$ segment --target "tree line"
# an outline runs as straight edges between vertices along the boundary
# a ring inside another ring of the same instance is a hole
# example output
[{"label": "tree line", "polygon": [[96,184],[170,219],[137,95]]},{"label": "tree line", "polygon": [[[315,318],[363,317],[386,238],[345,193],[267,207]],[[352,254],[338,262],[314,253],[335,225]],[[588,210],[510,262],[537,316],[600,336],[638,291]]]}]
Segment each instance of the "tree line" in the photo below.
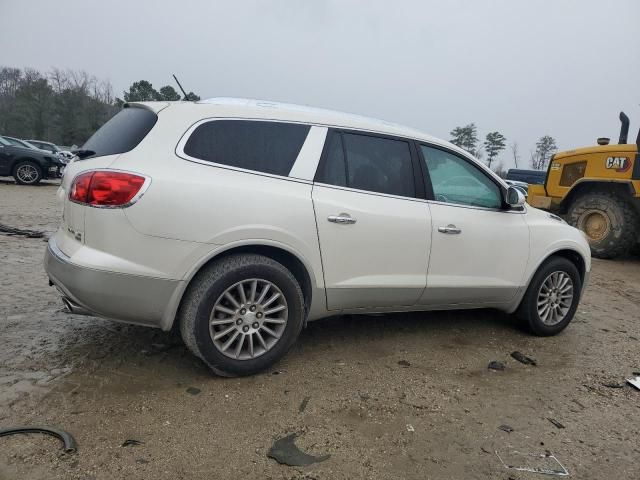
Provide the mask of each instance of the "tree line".
[{"label": "tree line", "polygon": [[[47,72],[42,72],[27,68],[23,69],[7,67],[0,67],[0,134],[26,139],[34,139],[50,141],[56,144],[70,146],[81,145],[110,118],[121,109],[124,102],[161,100],[174,101],[182,98],[173,87],[166,85],[157,90],[146,79],[135,82],[123,94],[123,98],[115,97],[110,82],[101,80],[83,71],[65,70],[54,68]],[[186,98],[193,101],[201,98],[190,91]]]},{"label": "tree line", "polygon": [[[477,128],[474,122],[464,126],[460,126],[453,129],[450,133],[451,138],[450,142],[469,152],[477,158],[482,160],[486,153],[487,161],[487,166],[500,174],[504,174],[502,163],[494,164],[493,162],[497,157],[506,147],[506,137],[498,131],[489,132],[486,136],[484,142],[480,146],[477,132]],[[553,154],[557,151],[557,147],[555,139],[548,135],[543,135],[536,143],[535,150],[531,151],[529,162],[529,166],[536,170],[542,170],[546,168]],[[516,168],[524,166],[517,163],[521,160],[517,142],[513,142],[510,146],[511,151],[514,162]]]}]

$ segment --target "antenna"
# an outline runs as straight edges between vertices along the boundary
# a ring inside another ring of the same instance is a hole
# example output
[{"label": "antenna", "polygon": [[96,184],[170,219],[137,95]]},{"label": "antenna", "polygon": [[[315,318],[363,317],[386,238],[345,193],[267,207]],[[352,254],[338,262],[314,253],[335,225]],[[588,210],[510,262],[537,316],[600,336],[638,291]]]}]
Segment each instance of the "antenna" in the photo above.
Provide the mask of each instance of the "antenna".
[{"label": "antenna", "polygon": [[180,83],[175,74],[173,74],[173,77],[178,85],[183,94],[184,95],[183,100],[184,101],[188,100],[188,96],[187,94]]}]

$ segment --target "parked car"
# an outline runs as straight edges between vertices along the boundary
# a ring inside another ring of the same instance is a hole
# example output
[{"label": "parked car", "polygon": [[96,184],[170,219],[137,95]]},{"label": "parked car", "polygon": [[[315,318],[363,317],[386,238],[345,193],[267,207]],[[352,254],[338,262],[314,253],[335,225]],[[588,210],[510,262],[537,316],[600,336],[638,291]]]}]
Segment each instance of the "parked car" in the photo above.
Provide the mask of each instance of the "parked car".
[{"label": "parked car", "polygon": [[20,147],[22,147],[31,149],[40,150],[39,148],[32,144],[24,140],[19,139],[14,137],[6,136],[6,135],[2,137],[7,141],[13,145]]},{"label": "parked car", "polygon": [[49,241],[45,259],[46,272],[70,310],[163,329],[179,328],[186,345],[216,373],[230,376],[251,374],[269,367],[291,347],[307,321],[338,314],[493,307],[519,316],[535,335],[553,335],[564,329],[572,319],[589,276],[591,260],[588,245],[582,234],[554,215],[526,206],[522,195],[462,149],[422,133],[389,123],[335,112],[260,101],[214,99],[196,102],[130,103],[91,137],[68,167],[58,196],[64,205],[63,225]]},{"label": "parked car", "polygon": [[507,172],[506,179],[509,180],[520,181],[529,184],[544,184],[546,177],[546,172],[537,170],[517,169],[509,169]]},{"label": "parked car", "polygon": [[74,154],[67,149],[62,149],[58,146],[53,143],[39,140],[28,140],[29,143],[36,146],[38,148],[57,154],[60,158],[62,162],[66,164],[69,160],[73,158]]},{"label": "parked car", "polygon": [[9,137],[0,136],[0,176],[13,176],[16,182],[23,185],[34,185],[38,183],[43,179],[60,177],[63,166],[62,162],[55,156],[48,152],[36,148],[32,146],[24,145],[22,141]]}]

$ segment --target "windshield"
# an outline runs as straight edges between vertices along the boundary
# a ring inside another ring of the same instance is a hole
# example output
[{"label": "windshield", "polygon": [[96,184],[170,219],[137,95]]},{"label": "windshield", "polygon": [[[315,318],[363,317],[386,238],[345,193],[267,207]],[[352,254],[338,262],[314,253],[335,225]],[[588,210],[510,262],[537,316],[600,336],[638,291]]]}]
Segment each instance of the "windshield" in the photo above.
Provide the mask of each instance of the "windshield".
[{"label": "windshield", "polygon": [[154,126],[157,120],[157,115],[151,111],[144,108],[134,107],[129,107],[122,110],[101,127],[82,147],[82,150],[96,152],[84,157],[109,155],[127,152],[136,147]]},{"label": "windshield", "polygon": [[38,148],[49,151],[50,152],[58,152],[59,150],[57,146],[51,143],[37,141],[29,140],[28,142]]},{"label": "windshield", "polygon": [[23,141],[10,137],[4,137],[9,143],[15,146],[32,149],[36,148],[32,146]]}]

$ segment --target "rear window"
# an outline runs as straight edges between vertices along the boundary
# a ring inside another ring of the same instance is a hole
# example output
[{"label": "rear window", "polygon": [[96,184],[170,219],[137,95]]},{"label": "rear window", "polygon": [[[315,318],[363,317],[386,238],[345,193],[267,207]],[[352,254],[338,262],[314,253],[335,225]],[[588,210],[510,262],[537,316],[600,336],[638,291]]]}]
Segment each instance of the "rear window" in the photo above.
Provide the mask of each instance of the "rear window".
[{"label": "rear window", "polygon": [[96,131],[82,147],[83,150],[90,150],[96,153],[91,157],[124,153],[129,151],[136,147],[154,126],[157,120],[157,115],[151,111],[144,108],[134,107],[129,107],[122,110]]},{"label": "rear window", "polygon": [[230,120],[216,120],[201,124],[193,131],[184,148],[184,153],[194,158],[214,163],[282,176],[287,176],[292,168],[310,129],[308,125],[260,121]]}]

